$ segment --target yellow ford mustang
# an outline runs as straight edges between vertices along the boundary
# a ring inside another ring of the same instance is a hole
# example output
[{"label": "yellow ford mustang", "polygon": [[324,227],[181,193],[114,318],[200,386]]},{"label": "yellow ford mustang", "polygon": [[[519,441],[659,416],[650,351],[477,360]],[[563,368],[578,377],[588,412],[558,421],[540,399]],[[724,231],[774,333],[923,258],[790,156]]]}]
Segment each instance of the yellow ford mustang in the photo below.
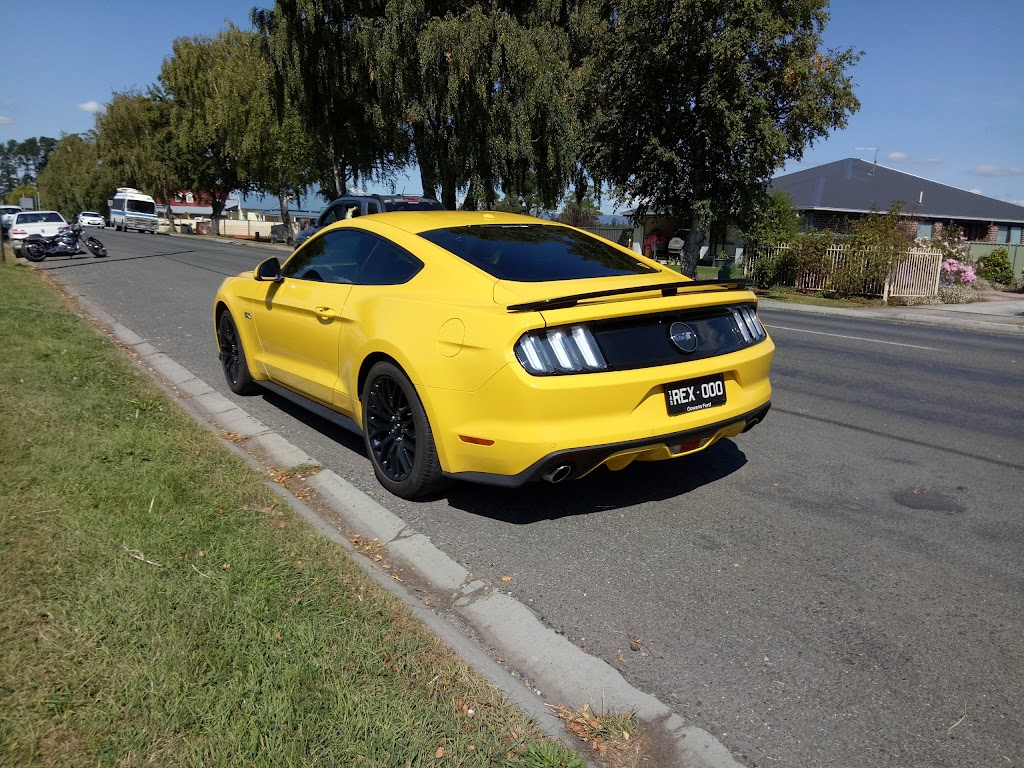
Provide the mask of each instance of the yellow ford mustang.
[{"label": "yellow ford mustang", "polygon": [[377,478],[394,495],[411,498],[435,492],[445,477],[513,487],[542,478],[554,482],[583,476],[602,465],[617,471],[635,460],[662,460],[689,454],[747,430],[764,418],[770,406],[769,369],[775,347],[756,316],[756,300],[743,281],[695,281],[603,239],[557,223],[511,214],[479,212],[395,212],[347,220],[319,231],[282,264],[275,257],[222,284],[215,299],[214,322],[222,366],[230,388],[239,395],[270,389],[362,434]]}]

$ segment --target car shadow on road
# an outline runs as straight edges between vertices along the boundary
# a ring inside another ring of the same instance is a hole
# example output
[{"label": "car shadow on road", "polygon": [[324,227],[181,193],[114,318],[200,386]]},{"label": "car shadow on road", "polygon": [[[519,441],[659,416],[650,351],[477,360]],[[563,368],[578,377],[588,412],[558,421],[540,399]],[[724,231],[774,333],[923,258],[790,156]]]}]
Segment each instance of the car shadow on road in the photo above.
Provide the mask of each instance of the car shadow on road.
[{"label": "car shadow on road", "polygon": [[461,482],[450,484],[446,490],[447,502],[453,507],[470,513],[513,524],[525,524],[634,506],[639,504],[679,497],[729,476],[747,463],[746,456],[731,439],[723,439],[704,451],[687,457],[659,462],[635,462],[622,470],[615,472],[600,468],[586,477],[553,485],[546,482],[533,483],[514,490]]}]

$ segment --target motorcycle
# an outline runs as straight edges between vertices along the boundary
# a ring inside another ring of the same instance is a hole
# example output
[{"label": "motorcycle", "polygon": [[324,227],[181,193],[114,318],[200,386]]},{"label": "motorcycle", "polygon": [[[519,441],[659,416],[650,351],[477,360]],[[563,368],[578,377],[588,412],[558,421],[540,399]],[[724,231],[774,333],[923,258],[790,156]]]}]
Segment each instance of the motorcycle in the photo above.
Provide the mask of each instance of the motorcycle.
[{"label": "motorcycle", "polygon": [[79,241],[96,258],[108,256],[105,246],[96,238],[85,234],[81,225],[76,222],[63,229],[55,235],[48,237],[40,235],[31,235],[24,240],[21,247],[22,254],[28,261],[39,262],[50,256],[65,255],[72,256],[83,251],[79,246]]}]

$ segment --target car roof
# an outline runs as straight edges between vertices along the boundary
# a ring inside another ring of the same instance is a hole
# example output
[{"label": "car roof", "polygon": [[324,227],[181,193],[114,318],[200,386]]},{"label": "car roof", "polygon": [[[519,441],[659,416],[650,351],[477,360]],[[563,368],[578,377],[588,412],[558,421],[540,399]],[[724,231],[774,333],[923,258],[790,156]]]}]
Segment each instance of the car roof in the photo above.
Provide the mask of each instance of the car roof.
[{"label": "car roof", "polygon": [[[560,223],[524,215],[489,211],[400,211],[378,214],[373,217],[380,223],[389,225],[413,234],[417,234],[433,230],[467,226],[506,224],[554,226],[565,226]],[[359,222],[358,218],[349,221]]]}]

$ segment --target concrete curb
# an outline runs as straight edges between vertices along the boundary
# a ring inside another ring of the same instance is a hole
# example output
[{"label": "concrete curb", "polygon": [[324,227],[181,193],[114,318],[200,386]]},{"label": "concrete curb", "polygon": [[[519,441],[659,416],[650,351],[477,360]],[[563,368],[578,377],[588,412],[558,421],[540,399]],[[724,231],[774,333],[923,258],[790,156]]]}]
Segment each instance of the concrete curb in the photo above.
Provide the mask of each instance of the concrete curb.
[{"label": "concrete curb", "polygon": [[[575,708],[586,704],[611,712],[629,712],[641,719],[661,762],[647,764],[692,768],[743,768],[720,742],[705,730],[689,725],[660,700],[631,686],[613,666],[588,654],[542,623],[527,606],[473,575],[386,508],[329,469],[308,477],[306,484],[351,533],[382,542],[390,562],[408,571],[451,604],[453,612],[502,656],[510,666],[531,679],[529,688],[448,620],[429,609],[407,589],[376,568],[366,557],[355,560],[380,584],[400,597],[428,627],[504,693],[507,699],[524,710],[552,737],[571,744],[562,722],[547,709],[544,698]],[[186,411],[215,428],[232,433],[233,440],[224,441],[257,468],[272,467],[282,472],[318,465],[316,461],[126,327],[82,295],[64,286],[88,315],[105,327],[167,391],[177,396]],[[271,485],[321,533],[351,551],[353,547],[342,532],[281,486]]]}]

